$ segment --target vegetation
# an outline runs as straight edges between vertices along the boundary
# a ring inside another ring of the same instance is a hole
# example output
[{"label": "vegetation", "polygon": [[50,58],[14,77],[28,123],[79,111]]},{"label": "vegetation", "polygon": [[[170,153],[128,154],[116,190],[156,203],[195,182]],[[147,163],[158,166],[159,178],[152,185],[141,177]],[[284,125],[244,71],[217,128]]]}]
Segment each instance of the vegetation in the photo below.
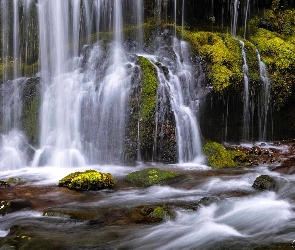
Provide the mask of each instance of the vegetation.
[{"label": "vegetation", "polygon": [[243,78],[242,71],[242,63],[241,50],[239,42],[233,38],[228,34],[217,33],[209,32],[198,32],[184,31],[184,38],[189,41],[192,45],[197,54],[201,55],[207,63],[207,69],[213,85],[216,91],[222,91],[230,85],[234,83],[236,84],[241,82]]},{"label": "vegetation", "polygon": [[278,33],[274,32],[261,28],[259,28],[255,34],[251,38],[256,45],[261,55],[262,60],[266,63],[272,80],[272,96],[274,97],[273,101],[279,109],[285,102],[292,94],[292,90],[295,80],[294,72],[295,68],[295,38],[286,38]]},{"label": "vegetation", "polygon": [[207,142],[203,148],[204,155],[205,154],[208,158],[208,165],[212,167],[220,168],[229,167],[235,167],[239,164],[240,164],[246,160],[246,156],[243,152],[236,150],[228,150],[223,146],[220,144],[216,142]]},{"label": "vegetation", "polygon": [[130,173],[125,177],[126,181],[130,182],[136,185],[146,187],[154,185],[164,184],[170,181],[180,177],[180,174],[171,171],[156,169],[158,168],[148,168],[142,170]]},{"label": "vegetation", "polygon": [[67,187],[71,189],[80,190],[99,190],[109,188],[114,188],[116,184],[116,183],[112,175],[108,173],[104,173],[98,172],[94,170],[87,170],[84,172],[78,172],[72,173],[68,175],[59,181],[58,186],[65,187]]},{"label": "vegetation", "polygon": [[146,58],[141,56],[139,56],[139,64],[141,68],[142,72],[142,91],[141,100],[142,104],[141,109],[141,113],[140,120],[144,122],[148,120],[149,120],[150,116],[154,116],[155,108],[156,102],[155,104],[157,88],[158,85],[157,72],[154,65]]}]

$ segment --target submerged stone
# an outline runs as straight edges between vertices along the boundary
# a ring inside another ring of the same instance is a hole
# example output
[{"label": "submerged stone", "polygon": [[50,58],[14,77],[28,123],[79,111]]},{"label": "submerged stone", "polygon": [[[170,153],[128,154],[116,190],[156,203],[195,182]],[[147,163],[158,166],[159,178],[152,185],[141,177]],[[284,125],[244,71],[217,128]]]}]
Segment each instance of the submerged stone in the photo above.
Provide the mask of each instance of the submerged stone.
[{"label": "submerged stone", "polygon": [[180,177],[182,176],[178,173],[176,173],[171,171],[163,170],[155,168],[149,168],[134,172],[128,174],[125,179],[130,182],[138,186],[146,187],[154,185],[168,184],[167,183]]},{"label": "submerged stone", "polygon": [[254,182],[252,186],[253,188],[261,190],[265,190],[274,191],[276,188],[276,183],[275,179],[270,176],[266,175],[262,175],[258,177],[257,177]]},{"label": "submerged stone", "polygon": [[98,172],[94,170],[87,170],[83,172],[75,172],[68,175],[59,181],[58,186],[65,187],[72,189],[85,191],[83,190],[95,190],[93,191],[109,188],[114,188],[116,184],[116,183],[112,175],[108,173],[104,173]]}]

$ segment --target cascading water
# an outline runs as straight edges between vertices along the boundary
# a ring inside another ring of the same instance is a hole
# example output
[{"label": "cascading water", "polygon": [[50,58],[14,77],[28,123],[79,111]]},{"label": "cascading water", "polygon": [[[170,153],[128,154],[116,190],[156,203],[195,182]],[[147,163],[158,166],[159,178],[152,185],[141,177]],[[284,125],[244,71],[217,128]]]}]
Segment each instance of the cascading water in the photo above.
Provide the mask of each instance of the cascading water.
[{"label": "cascading water", "polygon": [[[237,40],[238,40],[241,45],[241,50],[243,62],[243,68],[244,90],[244,95],[243,116],[243,128],[242,139],[244,142],[249,141],[250,137],[250,108],[249,87],[249,82],[248,71],[247,58],[245,50],[245,46],[244,42],[240,39],[236,37],[237,31],[238,16],[239,12],[238,13],[239,7],[239,0],[234,0],[232,3],[232,11],[231,9],[232,15],[231,28],[232,32],[232,36]],[[245,20],[245,26],[247,23]],[[248,7],[247,10],[248,12]],[[246,30],[246,26],[245,27]]]},{"label": "cascading water", "polygon": [[266,140],[266,136],[267,122],[269,105],[270,95],[270,79],[269,77],[267,68],[265,64],[261,59],[260,52],[256,49],[258,61],[259,65],[260,77],[262,83],[262,87],[259,101],[260,103],[259,108],[260,106],[259,113],[259,139],[260,141],[264,141]]},{"label": "cascading water", "polygon": [[[195,75],[193,74],[193,67],[190,61],[188,52],[189,48],[187,43],[174,38],[173,41],[173,52],[176,58],[176,62],[166,57],[162,60],[161,52],[156,52],[157,57],[149,55],[144,55],[148,58],[155,64],[160,62],[165,67],[169,68],[169,76],[168,74],[158,69],[159,89],[162,91],[161,96],[165,96],[165,93],[169,93],[170,100],[176,123],[177,150],[178,154],[178,159],[180,163],[191,162],[202,162],[201,142],[197,116],[199,105],[199,98],[198,94],[202,81],[201,77],[196,79]],[[161,120],[162,113],[160,111],[158,120]],[[202,74],[200,67],[199,70],[196,74]]]},{"label": "cascading water", "polygon": [[[126,8],[133,14],[137,28],[136,43],[130,51],[140,53],[143,49],[143,31],[142,27],[143,15],[142,1],[100,1],[96,0],[90,1],[81,0],[67,1],[45,1],[39,2],[14,0],[12,4],[4,0],[1,4],[3,12],[2,23],[7,23],[6,9],[13,7],[12,30],[2,29],[2,37],[12,34],[13,47],[9,47],[10,41],[2,39],[8,43],[2,43],[3,53],[7,62],[10,55],[15,59],[13,73],[15,78],[21,74],[19,67],[24,49],[20,47],[20,41],[18,30],[20,25],[27,27],[22,44],[26,49],[30,49],[28,39],[31,33],[39,34],[39,64],[41,84],[42,102],[40,113],[40,146],[36,153],[32,163],[32,167],[41,166],[74,167],[97,163],[124,163],[124,147],[125,127],[127,103],[135,62],[124,49],[123,42],[123,12]],[[195,116],[197,111],[190,107],[197,99],[183,100],[188,93],[182,93],[179,106],[183,106],[189,111],[175,111],[176,121],[183,125],[177,125],[178,154],[180,162],[191,161],[201,155],[198,125]],[[172,73],[171,80],[178,83],[177,91],[183,91],[193,81],[188,64],[188,54],[184,55],[183,51],[187,50],[185,43],[174,39],[174,48],[177,58],[177,70]],[[38,30],[32,32],[33,27],[26,22],[34,11],[38,13]],[[99,40],[99,32],[113,30],[113,36],[106,38],[109,43],[105,48],[104,41]],[[177,23],[177,2],[174,1],[174,18]],[[17,17],[21,9],[23,16],[21,24]],[[99,41],[92,46],[83,44],[92,44],[94,35]],[[163,2],[159,1],[159,12]],[[32,52],[27,50],[26,55]],[[183,117],[178,117],[181,112]],[[182,25],[185,23],[182,17]]]},{"label": "cascading water", "polygon": [[243,134],[242,138],[244,142],[249,141],[250,133],[250,106],[249,89],[249,85],[248,68],[244,42],[240,40],[240,43],[242,47],[243,68],[244,88],[244,99],[243,118]]}]

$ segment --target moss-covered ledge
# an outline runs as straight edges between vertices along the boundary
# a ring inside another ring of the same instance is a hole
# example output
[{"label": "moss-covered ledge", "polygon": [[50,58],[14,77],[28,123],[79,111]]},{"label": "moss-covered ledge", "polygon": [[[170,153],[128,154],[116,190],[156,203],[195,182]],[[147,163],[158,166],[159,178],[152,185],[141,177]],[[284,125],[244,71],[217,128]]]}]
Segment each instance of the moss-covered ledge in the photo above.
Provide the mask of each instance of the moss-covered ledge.
[{"label": "moss-covered ledge", "polygon": [[203,150],[204,154],[207,156],[208,160],[208,164],[209,166],[219,168],[236,167],[239,165],[248,165],[244,163],[246,163],[247,159],[246,158],[246,154],[238,150],[228,150],[222,145],[216,142],[209,142],[204,145]]}]

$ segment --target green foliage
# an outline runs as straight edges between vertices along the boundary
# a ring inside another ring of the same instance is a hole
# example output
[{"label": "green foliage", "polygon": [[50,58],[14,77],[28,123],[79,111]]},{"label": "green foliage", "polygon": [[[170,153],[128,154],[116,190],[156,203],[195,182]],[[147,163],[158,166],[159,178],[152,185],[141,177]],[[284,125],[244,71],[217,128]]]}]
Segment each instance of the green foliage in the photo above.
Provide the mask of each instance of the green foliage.
[{"label": "green foliage", "polygon": [[180,177],[180,174],[171,171],[156,169],[158,168],[148,168],[139,171],[133,172],[128,174],[125,179],[130,182],[136,185],[140,186],[144,186],[146,187],[154,185],[163,184],[176,178]]},{"label": "green foliage", "polygon": [[228,87],[229,85],[234,84],[241,82],[243,78],[242,73],[242,61],[240,45],[238,41],[226,34],[207,32],[196,32],[184,31],[184,38],[190,42],[197,53],[203,57],[207,62],[208,69],[211,80],[214,87],[217,91],[221,91]]},{"label": "green foliage", "polygon": [[239,163],[245,161],[246,155],[243,153],[239,151],[235,150],[228,150],[223,146],[220,144],[216,142],[208,142],[203,148],[204,155],[205,154],[208,158],[208,165],[212,167],[220,168],[229,167],[236,167],[238,162]]},{"label": "green foliage", "polygon": [[294,9],[282,10],[276,6],[272,8],[274,9],[266,10],[264,13],[263,18],[264,20],[267,24],[270,30],[275,31],[285,36],[290,36],[294,34],[295,28],[295,11]]},{"label": "green foliage", "polygon": [[72,173],[68,175],[59,181],[58,186],[65,187],[67,187],[71,189],[82,190],[99,190],[107,188],[114,188],[116,184],[114,179],[112,175],[108,173],[104,173],[98,172],[94,170],[87,170],[84,172],[78,172]]}]

